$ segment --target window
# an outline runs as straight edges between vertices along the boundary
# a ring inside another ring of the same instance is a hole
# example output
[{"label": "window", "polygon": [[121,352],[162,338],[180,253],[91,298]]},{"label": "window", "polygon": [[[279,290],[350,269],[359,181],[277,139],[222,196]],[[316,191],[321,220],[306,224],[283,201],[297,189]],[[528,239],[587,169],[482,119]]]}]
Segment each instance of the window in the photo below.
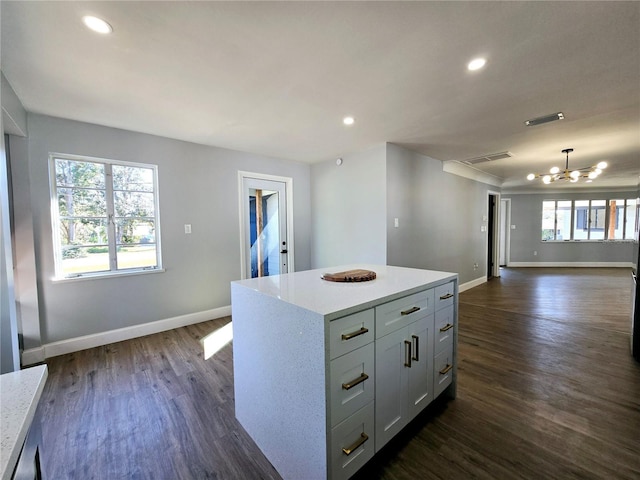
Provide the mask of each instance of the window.
[{"label": "window", "polygon": [[621,199],[617,200],[544,200],[542,207],[542,241],[567,240],[629,240],[634,238],[634,229],[637,222],[638,209],[636,199]]},{"label": "window", "polygon": [[559,200],[543,201],[542,241],[553,240],[569,240],[571,237],[571,201]]},{"label": "window", "polygon": [[161,265],[159,243],[159,234],[157,186],[157,166],[110,161],[63,155],[51,155],[50,160],[53,213],[53,232],[56,257],[56,278],[65,278],[158,269]]}]

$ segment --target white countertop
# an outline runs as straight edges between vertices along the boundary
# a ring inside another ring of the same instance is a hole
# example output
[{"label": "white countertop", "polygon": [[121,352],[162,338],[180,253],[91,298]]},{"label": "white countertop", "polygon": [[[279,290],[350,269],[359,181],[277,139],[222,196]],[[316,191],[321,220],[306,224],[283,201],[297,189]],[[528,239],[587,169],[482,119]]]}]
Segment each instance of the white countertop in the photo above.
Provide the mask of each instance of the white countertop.
[{"label": "white countertop", "polygon": [[[358,309],[366,308],[383,300],[392,300],[397,297],[418,291],[428,285],[458,279],[456,273],[379,265],[357,264],[305,271],[238,281],[231,284],[240,285],[286,302],[329,317],[347,314]],[[326,281],[321,278],[324,273],[335,273],[352,269],[366,269],[376,272],[376,279],[365,282],[343,283]]]},{"label": "white countertop", "polygon": [[48,373],[46,365],[40,365],[18,371],[0,375],[0,434],[1,438],[0,453],[0,472],[2,480],[11,478],[27,434],[33,420],[39,400],[43,390]]}]

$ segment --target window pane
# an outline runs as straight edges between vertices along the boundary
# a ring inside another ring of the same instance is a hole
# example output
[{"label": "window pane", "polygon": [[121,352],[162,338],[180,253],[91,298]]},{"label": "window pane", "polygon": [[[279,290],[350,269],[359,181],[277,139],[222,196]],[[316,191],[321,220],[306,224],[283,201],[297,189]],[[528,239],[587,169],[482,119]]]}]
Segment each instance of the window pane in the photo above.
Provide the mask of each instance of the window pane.
[{"label": "window pane", "polygon": [[600,240],[605,238],[606,203],[606,200],[591,200],[590,223],[590,239]]},{"label": "window pane", "polygon": [[58,188],[58,195],[59,215],[66,217],[104,217],[107,215],[106,202],[106,192],[102,190],[86,189]]},{"label": "window pane", "polygon": [[118,269],[153,267],[157,266],[156,245],[154,244],[148,244],[144,245],[133,245],[119,246],[117,250],[117,263]]},{"label": "window pane", "polygon": [[588,238],[588,220],[589,200],[576,200],[574,203],[574,239],[579,240]]},{"label": "window pane", "polygon": [[69,186],[95,188],[104,188],[105,184],[104,165],[98,163],[60,159],[55,159],[56,180],[56,184],[60,186]]},{"label": "window pane", "polygon": [[116,244],[119,246],[133,244],[155,244],[155,227],[154,220],[134,218],[121,218],[116,220]]},{"label": "window pane", "polygon": [[555,240],[554,230],[555,232],[555,201],[543,201],[542,224],[542,241]]},{"label": "window pane", "polygon": [[113,179],[113,186],[114,190],[122,190],[154,192],[153,174],[154,173],[153,169],[118,165],[113,165],[112,169]]},{"label": "window pane", "polygon": [[626,205],[626,217],[624,235],[624,239],[633,240],[635,236],[635,229],[638,221],[637,217],[638,213],[637,204],[637,199],[628,199]]},{"label": "window pane", "polygon": [[62,268],[64,276],[70,276],[85,273],[107,271],[110,269],[109,262],[108,247],[87,247],[69,246],[62,249]]},{"label": "window pane", "polygon": [[611,239],[623,239],[624,219],[624,208],[625,202],[623,199],[609,200],[609,215],[608,238]]},{"label": "window pane", "polygon": [[59,226],[59,235],[61,244],[63,247],[63,259],[64,257],[64,250],[67,246],[92,245],[108,245],[107,234],[107,219],[61,219]]},{"label": "window pane", "polygon": [[557,201],[556,224],[556,240],[571,240],[571,215],[572,201]]},{"label": "window pane", "polygon": [[115,210],[116,217],[154,217],[154,193],[128,192],[122,191],[114,192]]}]

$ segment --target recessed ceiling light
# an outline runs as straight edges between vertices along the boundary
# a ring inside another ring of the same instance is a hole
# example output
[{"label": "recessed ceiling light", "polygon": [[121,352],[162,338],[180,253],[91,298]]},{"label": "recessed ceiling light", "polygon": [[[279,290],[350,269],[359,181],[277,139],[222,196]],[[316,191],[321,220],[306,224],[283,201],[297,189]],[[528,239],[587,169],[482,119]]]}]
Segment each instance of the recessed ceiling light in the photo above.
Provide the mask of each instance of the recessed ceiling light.
[{"label": "recessed ceiling light", "polygon": [[353,125],[355,121],[355,119],[354,118],[350,116],[347,116],[343,118],[343,123],[346,125]]},{"label": "recessed ceiling light", "polygon": [[482,58],[477,58],[468,63],[468,67],[467,65],[468,70],[473,71],[478,70],[484,67],[486,63],[486,59]]},{"label": "recessed ceiling light", "polygon": [[84,24],[90,29],[98,33],[105,34],[112,33],[113,29],[111,25],[104,20],[94,16],[84,16],[82,19]]}]

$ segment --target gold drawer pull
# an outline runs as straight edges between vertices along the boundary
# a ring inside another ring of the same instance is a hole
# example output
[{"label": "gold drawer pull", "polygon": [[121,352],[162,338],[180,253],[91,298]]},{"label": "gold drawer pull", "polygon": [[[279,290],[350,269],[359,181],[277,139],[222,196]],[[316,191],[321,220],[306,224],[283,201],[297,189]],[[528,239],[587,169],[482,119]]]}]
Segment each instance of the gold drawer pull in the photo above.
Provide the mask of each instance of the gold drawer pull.
[{"label": "gold drawer pull", "polygon": [[448,299],[454,296],[452,293],[448,293],[442,296],[440,296],[440,300],[443,300]]},{"label": "gold drawer pull", "polygon": [[361,383],[368,379],[369,377],[366,373],[362,373],[358,378],[354,380],[349,383],[343,383],[342,386],[343,389],[348,390]]},{"label": "gold drawer pull", "polygon": [[341,338],[343,339],[341,340],[349,340],[353,338],[366,333],[369,331],[367,328],[363,327],[358,330],[358,331],[346,334],[342,334]]},{"label": "gold drawer pull", "polygon": [[348,456],[349,455],[355,450],[365,443],[368,439],[369,438],[367,434],[363,432],[362,432],[360,437],[354,444],[347,448],[343,448],[342,450],[344,454]]},{"label": "gold drawer pull", "polygon": [[441,331],[439,332],[444,332],[452,328],[453,328],[454,325],[449,323],[448,322],[445,326],[439,329]]},{"label": "gold drawer pull", "polygon": [[450,371],[453,367],[453,365],[449,364],[446,367],[439,371],[440,374],[443,375],[444,375]]},{"label": "gold drawer pull", "polygon": [[401,315],[408,315],[416,312],[420,310],[420,307],[415,306],[410,309],[405,311],[401,311]]},{"label": "gold drawer pull", "polygon": [[412,342],[406,340],[404,341],[405,347],[405,359],[404,366],[407,367],[411,368],[411,364],[412,356],[411,352],[412,348]]},{"label": "gold drawer pull", "polygon": [[419,337],[415,335],[412,335],[412,343],[415,339],[415,343],[414,352],[415,352],[414,356],[410,357],[413,359],[411,360],[419,361]]}]

